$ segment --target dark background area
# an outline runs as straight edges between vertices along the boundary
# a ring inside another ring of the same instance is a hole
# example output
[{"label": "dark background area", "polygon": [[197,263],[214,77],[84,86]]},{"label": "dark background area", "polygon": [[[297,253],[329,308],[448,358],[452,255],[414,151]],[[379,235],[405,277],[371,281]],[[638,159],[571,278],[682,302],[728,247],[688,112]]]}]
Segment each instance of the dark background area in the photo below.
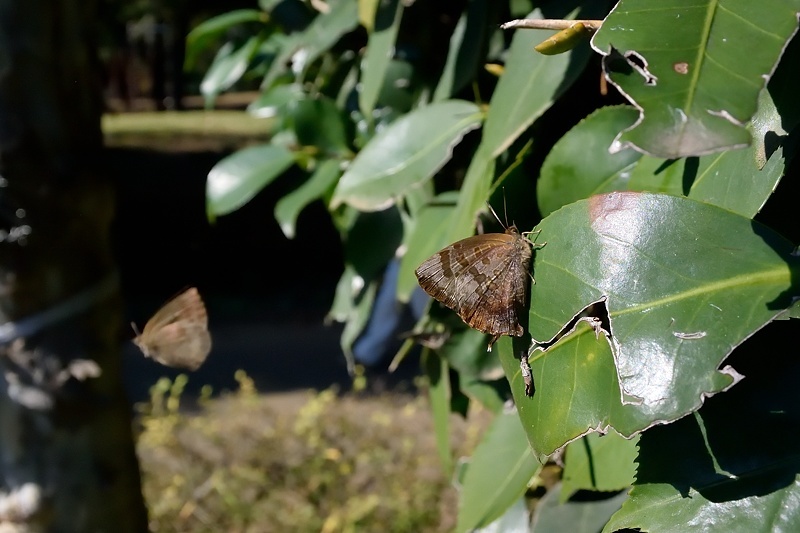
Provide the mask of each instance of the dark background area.
[{"label": "dark background area", "polygon": [[[230,152],[158,150],[108,147],[106,161],[117,188],[117,214],[112,233],[121,276],[127,319],[141,327],[166,300],[188,286],[197,286],[207,305],[213,349],[206,363],[190,376],[187,392],[194,395],[204,385],[211,384],[216,392],[238,388],[233,374],[240,368],[253,378],[260,393],[309,388],[320,390],[336,384],[344,391],[352,385],[339,344],[342,325],[325,321],[343,265],[341,242],[322,203],[311,204],[299,217],[295,239],[285,238],[272,214],[277,200],[298,184],[291,176],[276,181],[238,211],[209,223],[205,213],[205,178],[211,167]],[[135,333],[124,325],[122,335],[125,383],[132,402],[146,400],[150,386],[161,376],[175,377],[179,372],[144,358],[131,341]],[[419,367],[411,358],[394,375],[384,373],[388,360],[372,371],[373,385],[392,387],[408,383]]]}]

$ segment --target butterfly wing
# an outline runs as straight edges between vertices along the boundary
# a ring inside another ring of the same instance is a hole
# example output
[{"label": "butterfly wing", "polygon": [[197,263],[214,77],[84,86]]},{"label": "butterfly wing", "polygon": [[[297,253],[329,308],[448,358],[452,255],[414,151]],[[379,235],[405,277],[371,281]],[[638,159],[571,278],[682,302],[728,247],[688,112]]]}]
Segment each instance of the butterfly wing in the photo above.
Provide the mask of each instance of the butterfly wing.
[{"label": "butterfly wing", "polygon": [[524,312],[531,254],[530,246],[512,226],[503,234],[493,233],[473,236],[450,245],[424,262],[416,271],[420,286],[433,297],[455,311],[471,327],[496,336],[505,334],[519,336],[523,335],[523,329],[519,322],[519,315]]},{"label": "butterfly wing", "polygon": [[496,260],[492,262],[493,267],[484,274],[483,289],[472,294],[462,304],[460,315],[468,325],[485,333],[493,334],[496,338],[502,335],[522,336],[524,332],[519,318],[525,310],[529,262],[515,252],[510,252],[506,249],[494,250]]},{"label": "butterfly wing", "polygon": [[167,366],[196,370],[205,360],[211,348],[211,338],[206,328],[190,322],[178,321],[165,325],[159,329],[155,335],[147,341],[147,354],[158,362]]},{"label": "butterfly wing", "polygon": [[204,361],[211,349],[211,340],[207,328],[207,314],[205,306],[196,288],[192,287],[167,302],[147,323],[141,334],[134,339],[134,343],[148,356],[165,365],[182,367],[194,370]]}]

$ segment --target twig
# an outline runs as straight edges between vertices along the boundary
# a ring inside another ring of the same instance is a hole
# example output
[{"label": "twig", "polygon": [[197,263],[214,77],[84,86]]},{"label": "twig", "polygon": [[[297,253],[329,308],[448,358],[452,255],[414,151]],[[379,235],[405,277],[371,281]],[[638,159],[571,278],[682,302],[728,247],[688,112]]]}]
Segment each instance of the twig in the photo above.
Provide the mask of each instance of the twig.
[{"label": "twig", "polygon": [[603,20],[574,20],[552,19],[516,19],[504,23],[500,25],[501,29],[523,28],[524,29],[541,29],[562,30],[567,29],[578,23],[583,23],[586,28],[593,32],[599,29],[602,24]]}]

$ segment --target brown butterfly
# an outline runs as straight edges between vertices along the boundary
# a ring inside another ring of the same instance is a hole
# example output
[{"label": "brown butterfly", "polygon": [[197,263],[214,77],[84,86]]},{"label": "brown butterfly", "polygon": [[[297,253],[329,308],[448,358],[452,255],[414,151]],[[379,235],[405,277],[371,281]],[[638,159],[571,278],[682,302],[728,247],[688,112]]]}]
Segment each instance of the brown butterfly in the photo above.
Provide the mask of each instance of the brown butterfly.
[{"label": "brown butterfly", "polygon": [[[196,288],[192,287],[176,296],[160,308],[146,324],[142,332],[133,341],[145,355],[164,365],[195,370],[203,363],[211,349],[211,340],[207,327],[207,314],[205,306]],[[134,331],[138,333],[133,323]]]},{"label": "brown butterfly", "polygon": [[456,312],[467,325],[484,333],[492,335],[488,348],[489,352],[500,335],[522,336],[524,331],[519,319],[526,308],[528,281],[530,277],[530,263],[534,244],[519,232],[513,224],[503,233],[490,233],[476,235],[451,244],[422,263],[415,271],[420,286],[431,296]]}]

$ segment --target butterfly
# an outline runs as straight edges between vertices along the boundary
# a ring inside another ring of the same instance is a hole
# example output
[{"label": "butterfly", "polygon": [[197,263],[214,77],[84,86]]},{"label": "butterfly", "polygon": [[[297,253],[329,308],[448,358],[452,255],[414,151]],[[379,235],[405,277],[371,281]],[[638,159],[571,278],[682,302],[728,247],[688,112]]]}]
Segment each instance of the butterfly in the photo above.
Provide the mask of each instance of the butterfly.
[{"label": "butterfly", "polygon": [[488,346],[488,351],[501,335],[522,336],[525,332],[519,320],[526,308],[532,249],[544,245],[536,245],[519,232],[514,224],[501,233],[480,234],[453,243],[435,254],[421,264],[415,271],[420,286],[431,296],[456,312],[467,325],[492,336]]},{"label": "butterfly", "polygon": [[204,362],[211,349],[211,340],[207,327],[207,314],[205,306],[196,288],[192,287],[179,294],[162,306],[147,322],[142,332],[138,334],[136,326],[132,324],[137,336],[133,341],[145,355],[164,365],[195,370]]}]

